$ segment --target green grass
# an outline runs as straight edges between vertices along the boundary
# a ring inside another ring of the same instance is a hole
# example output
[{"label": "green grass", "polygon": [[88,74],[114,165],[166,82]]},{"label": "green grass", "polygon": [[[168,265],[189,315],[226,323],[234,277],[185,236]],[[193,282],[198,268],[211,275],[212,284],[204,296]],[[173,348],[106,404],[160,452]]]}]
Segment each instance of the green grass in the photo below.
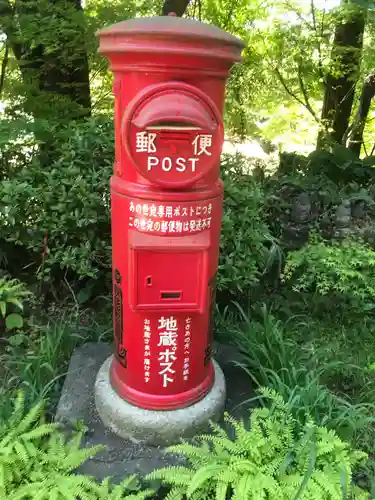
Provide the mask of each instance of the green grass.
[{"label": "green grass", "polygon": [[367,384],[368,370],[341,356],[331,356],[324,350],[324,341],[320,346],[317,340],[318,334],[313,338],[304,337],[300,320],[292,317],[288,323],[283,323],[263,308],[260,315],[253,314],[249,316],[237,305],[243,320],[242,327],[232,326],[232,336],[244,359],[240,364],[249,376],[249,381],[257,387],[270,387],[276,390],[291,407],[296,418],[303,426],[307,414],[311,415],[318,424],[336,430],[343,439],[357,442],[366,433],[371,432],[375,417],[375,406],[366,391],[355,401],[348,395],[334,389],[334,382],[339,380],[339,373],[354,374]]},{"label": "green grass", "polygon": [[105,312],[98,314],[96,318],[92,311],[72,307],[69,313],[65,310],[57,310],[55,317],[41,325],[30,325],[28,330],[9,337],[7,346],[0,357],[0,362],[2,369],[2,384],[0,388],[0,416],[5,417],[11,409],[10,402],[16,390],[22,389],[25,394],[27,405],[31,406],[41,400],[48,401],[48,409],[52,414],[58,401],[62,386],[74,348],[90,341],[105,341],[110,339],[112,334],[111,319]]}]

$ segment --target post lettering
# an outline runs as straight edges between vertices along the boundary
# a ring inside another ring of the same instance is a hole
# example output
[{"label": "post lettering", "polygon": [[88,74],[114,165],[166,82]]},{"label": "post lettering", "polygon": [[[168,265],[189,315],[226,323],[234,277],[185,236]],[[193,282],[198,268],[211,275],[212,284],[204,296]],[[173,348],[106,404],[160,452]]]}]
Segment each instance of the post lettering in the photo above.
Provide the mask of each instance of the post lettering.
[{"label": "post lettering", "polygon": [[184,172],[186,169],[186,160],[187,159],[180,157],[176,159],[176,163],[177,165],[176,170],[179,172]]},{"label": "post lettering", "polygon": [[164,157],[162,161],[162,170],[166,171],[170,171],[172,168],[172,161],[170,157]]},{"label": "post lettering", "polygon": [[191,172],[195,172],[199,158],[187,158],[179,157],[174,160],[170,157],[159,158],[154,156],[148,156],[147,161],[147,171],[151,171],[155,167],[161,166],[161,169],[165,172],[170,172],[173,168],[178,172],[186,172],[187,168],[191,167]]},{"label": "post lettering", "polygon": [[147,170],[150,172],[153,166],[157,166],[159,163],[159,159],[157,157],[149,156],[147,159]]},{"label": "post lettering", "polygon": [[196,167],[196,163],[197,163],[199,159],[197,158],[190,158],[189,161],[191,162],[192,172],[195,172]]}]

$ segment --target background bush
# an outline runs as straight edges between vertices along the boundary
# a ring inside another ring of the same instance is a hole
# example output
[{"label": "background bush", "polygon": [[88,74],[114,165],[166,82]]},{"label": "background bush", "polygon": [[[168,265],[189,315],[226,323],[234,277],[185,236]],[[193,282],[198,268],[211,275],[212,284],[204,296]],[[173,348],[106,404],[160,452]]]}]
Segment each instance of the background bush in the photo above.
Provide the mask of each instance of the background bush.
[{"label": "background bush", "polygon": [[271,257],[278,251],[277,242],[270,230],[265,219],[265,194],[262,184],[258,182],[250,170],[251,163],[239,155],[231,156],[223,156],[221,174],[225,188],[218,274],[218,290],[228,292],[233,295],[248,293],[251,288],[258,285],[263,274],[271,264]]},{"label": "background bush", "polygon": [[300,249],[288,254],[282,278],[285,282],[290,282],[293,291],[317,295],[316,302],[336,303],[336,308],[350,308],[351,314],[368,312],[375,309],[375,252],[365,243],[358,239],[346,238],[341,241],[326,242],[314,237],[311,242]]},{"label": "background bush", "polygon": [[[74,273],[78,278],[97,276],[100,271],[111,267],[110,252],[110,230],[108,184],[113,162],[113,124],[107,117],[97,117],[51,130],[58,153],[54,162],[46,168],[41,162],[39,154],[35,153],[27,163],[10,172],[9,177],[0,183],[0,239],[11,245],[17,256],[22,255],[23,265],[28,267],[28,273],[32,271],[48,279],[61,275],[61,271]],[[12,261],[7,265],[14,269],[16,264]]]},{"label": "background bush", "polygon": [[[218,296],[216,324],[226,334],[220,338],[237,344],[244,356],[243,368],[249,373],[249,383],[277,390],[290,407],[298,426],[303,427],[309,413],[318,424],[337,431],[342,438],[371,452],[374,410],[370,403],[375,396],[374,357],[373,297],[375,288],[374,253],[370,238],[373,217],[374,197],[370,175],[361,183],[351,180],[341,183],[312,168],[314,162],[336,159],[337,152],[307,158],[291,155],[282,158],[278,169],[269,171],[238,155],[222,157],[222,176],[225,186],[225,193],[218,276]],[[4,351],[0,355],[3,366],[1,394],[5,402],[0,407],[1,414],[9,413],[9,402],[19,386],[25,390],[28,406],[44,397],[49,399],[49,411],[53,412],[73,348],[85,342],[111,336],[111,311],[107,311],[105,323],[98,328],[89,320],[86,330],[76,326],[81,320],[82,305],[92,300],[89,316],[96,317],[100,308],[105,308],[109,292],[111,263],[110,248],[109,178],[112,173],[113,151],[113,124],[106,116],[98,116],[43,132],[53,136],[54,158],[47,169],[40,145],[21,134],[17,140],[29,148],[24,155],[12,156],[15,144],[8,144],[7,171],[0,183],[0,241],[4,257],[0,263],[10,274],[26,278],[35,285],[35,277],[58,290],[63,283],[78,316],[72,321],[63,316],[61,304],[48,310],[48,322],[43,316],[6,338]],[[371,475],[366,472],[365,487]]]}]

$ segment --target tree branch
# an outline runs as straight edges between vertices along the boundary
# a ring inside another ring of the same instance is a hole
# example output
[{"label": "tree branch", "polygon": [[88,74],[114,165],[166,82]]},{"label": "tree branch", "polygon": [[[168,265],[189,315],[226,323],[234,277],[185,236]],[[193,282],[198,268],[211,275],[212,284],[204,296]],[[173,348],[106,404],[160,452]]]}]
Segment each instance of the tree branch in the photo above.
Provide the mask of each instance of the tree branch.
[{"label": "tree branch", "polygon": [[300,88],[304,98],[304,105],[314,118],[317,123],[319,123],[319,119],[316,114],[310,103],[308,94],[302,77],[301,68],[301,62],[299,62],[298,65],[298,79]]},{"label": "tree branch", "polygon": [[372,101],[375,96],[375,73],[368,75],[363,84],[359,105],[356,118],[352,127],[352,132],[348,147],[359,157],[362,145],[365,148],[363,139],[363,135],[371,104]]},{"label": "tree branch", "polygon": [[285,80],[278,68],[277,67],[273,70],[275,70],[277,77],[278,75],[279,80],[283,86],[286,92],[294,99],[302,105],[304,106],[305,105],[302,100],[300,100],[298,96],[291,91],[286,84]]},{"label": "tree branch", "polygon": [[5,75],[9,58],[9,44],[7,39],[5,42],[5,51],[1,66],[0,75],[0,97],[1,97],[3,90],[5,79]]},{"label": "tree branch", "polygon": [[229,8],[227,18],[223,27],[224,30],[229,31],[229,28],[230,22],[232,18],[234,10],[235,10],[236,4],[233,0]]},{"label": "tree branch", "polygon": [[298,19],[304,23],[312,30],[313,28],[312,26],[307,19],[305,19],[301,13],[293,6],[287,1],[285,0],[284,3],[284,5],[297,15]]},{"label": "tree branch", "polygon": [[321,42],[322,35],[324,30],[323,29],[323,22],[322,25],[320,35],[318,35],[317,24],[315,12],[315,9],[314,0],[310,0],[311,11],[313,22],[313,28],[317,38],[318,61],[318,65],[319,73],[324,82],[324,76],[322,59]]},{"label": "tree branch", "polygon": [[169,14],[170,13],[175,13],[178,17],[182,17],[190,1],[191,0],[164,0],[164,2],[162,10],[162,15],[165,16]]},{"label": "tree branch", "polygon": [[278,67],[274,68],[275,72],[278,77],[280,82],[284,88],[287,93],[300,104],[304,107],[313,115],[314,119],[317,119],[314,111],[309,104],[307,107],[306,102],[305,102],[301,99],[300,99],[298,95],[294,93],[293,92],[287,85],[284,78],[281,73],[279,69],[277,68]]},{"label": "tree branch", "polygon": [[[0,0],[0,18],[4,23],[3,30],[7,38],[8,51],[11,48],[18,62],[21,60],[25,52],[23,45],[21,43],[14,40],[14,32],[16,32],[16,28],[14,22],[15,11],[17,4],[15,3],[13,7],[8,0]],[[8,23],[5,19],[9,16],[10,20]],[[23,69],[20,67],[21,73]]]}]

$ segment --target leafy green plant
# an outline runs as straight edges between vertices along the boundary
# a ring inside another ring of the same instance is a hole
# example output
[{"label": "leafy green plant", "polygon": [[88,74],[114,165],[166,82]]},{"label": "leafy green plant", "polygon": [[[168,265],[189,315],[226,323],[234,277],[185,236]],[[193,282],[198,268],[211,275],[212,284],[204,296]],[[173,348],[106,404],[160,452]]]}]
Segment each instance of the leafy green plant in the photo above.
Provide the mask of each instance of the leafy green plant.
[{"label": "leafy green plant", "polygon": [[279,249],[276,241],[273,237],[264,219],[264,193],[261,185],[249,171],[251,165],[240,155],[223,157],[221,173],[225,186],[225,191],[220,250],[220,255],[217,286],[219,291],[227,291],[233,294],[248,292],[249,288],[259,283],[261,276],[276,261],[280,259]]},{"label": "leafy green plant", "polygon": [[[298,343],[290,333],[288,323],[283,324],[278,320],[263,307],[261,311],[261,319],[257,321],[253,314],[252,320],[237,304],[238,309],[242,312],[244,323],[242,327],[233,329],[232,336],[243,357],[243,361],[239,364],[247,373],[257,387],[268,387],[277,391],[290,406],[294,416],[301,425],[305,425],[306,414],[312,415],[317,424],[336,430],[340,436],[346,439],[354,439],[374,421],[372,415],[375,408],[372,404],[359,403],[353,405],[348,398],[337,396],[325,383],[331,375],[342,368],[345,362],[341,361],[324,360],[318,349],[311,343]],[[360,371],[361,367],[351,367]],[[344,366],[348,368],[348,362]]]},{"label": "leafy green plant", "polygon": [[348,238],[341,241],[325,242],[314,236],[309,243],[300,249],[288,254],[282,280],[291,284],[295,292],[309,292],[324,296],[331,296],[346,299],[348,303],[370,310],[375,307],[375,253],[369,246],[362,242]]},{"label": "leafy green plant", "polygon": [[[27,332],[17,333],[9,338],[5,351],[0,354],[0,358],[2,369],[2,375],[0,405],[0,417],[8,415],[9,409],[8,402],[15,389],[23,388],[28,408],[42,399],[49,402],[47,410],[53,410],[59,398],[62,383],[74,348],[88,341],[99,341],[108,329],[108,324],[102,325],[92,320],[82,324],[86,317],[83,313],[75,312],[64,313],[60,309],[53,312],[51,307],[51,315],[57,317],[44,324],[30,324]],[[110,321],[110,317],[104,316],[101,321]]]},{"label": "leafy green plant", "polygon": [[8,420],[0,422],[0,497],[9,500],[75,500],[79,498],[87,500],[119,500],[124,498],[136,500],[141,500],[148,497],[153,492],[147,491],[127,495],[127,491],[135,480],[134,476],[128,478],[121,484],[115,487],[111,485],[108,478],[99,484],[91,477],[75,472],[81,464],[103,449],[101,445],[88,448],[81,448],[83,433],[79,432],[67,439],[57,424],[45,423],[43,415],[43,403],[38,403],[25,415],[23,392],[19,392],[15,401],[13,413]]},{"label": "leafy green plant", "polygon": [[[10,171],[0,183],[0,238],[10,246],[8,254],[9,268],[12,268],[12,249],[21,252],[30,272],[47,281],[60,279],[68,273],[70,278],[98,278],[104,270],[110,270],[110,245],[109,181],[113,168],[113,122],[105,116],[98,116],[68,125],[60,124],[58,128],[51,130],[55,145],[55,160],[46,168],[41,164],[37,151],[31,154],[23,166]],[[249,171],[251,166],[242,156],[223,156],[222,171],[225,187],[225,195],[218,280],[218,289],[232,294],[248,292],[250,288],[258,283],[263,273],[279,259],[278,246],[264,219],[263,209],[264,195],[262,186]]]},{"label": "leafy green plant", "polygon": [[323,178],[323,176],[339,185],[347,185],[354,182],[360,185],[367,185],[373,182],[375,176],[375,172],[373,166],[375,160],[373,156],[368,157],[363,160],[359,159],[351,150],[341,145],[334,145],[331,151],[319,150],[314,151],[306,158],[307,162],[306,166],[310,173],[314,176]]},{"label": "leafy green plant", "polygon": [[[5,323],[5,327],[7,330],[11,330],[15,328],[22,328],[23,324],[23,318],[22,314],[23,310],[23,299],[31,294],[19,280],[4,277],[0,279],[0,313]],[[11,312],[11,308],[16,310],[19,312]]]},{"label": "leafy green plant", "polygon": [[226,432],[217,425],[213,424],[213,435],[199,436],[200,446],[185,443],[169,447],[167,451],[182,454],[189,461],[189,467],[172,467],[156,470],[147,477],[153,480],[159,479],[173,487],[166,499],[169,500],[215,498],[219,500],[233,499],[306,500],[315,500],[369,499],[369,494],[352,484],[352,472],[354,467],[366,459],[367,455],[360,451],[351,449],[350,445],[339,438],[334,431],[316,425],[310,417],[300,430],[288,405],[274,390],[262,389],[261,394],[269,400],[270,407],[252,410],[249,425],[238,421],[226,414],[225,419],[235,430],[235,439],[231,440]]},{"label": "leafy green plant", "polygon": [[[38,155],[34,154],[24,166],[8,173],[8,177],[0,183],[0,238],[18,250],[22,249],[28,256],[30,269],[46,280],[65,274],[67,270],[79,277],[96,277],[102,269],[110,268],[110,226],[108,185],[113,163],[113,123],[106,117],[101,116],[66,125],[61,124],[50,131],[55,140],[56,158],[47,168],[42,165]],[[9,267],[12,256],[8,255]]]}]

